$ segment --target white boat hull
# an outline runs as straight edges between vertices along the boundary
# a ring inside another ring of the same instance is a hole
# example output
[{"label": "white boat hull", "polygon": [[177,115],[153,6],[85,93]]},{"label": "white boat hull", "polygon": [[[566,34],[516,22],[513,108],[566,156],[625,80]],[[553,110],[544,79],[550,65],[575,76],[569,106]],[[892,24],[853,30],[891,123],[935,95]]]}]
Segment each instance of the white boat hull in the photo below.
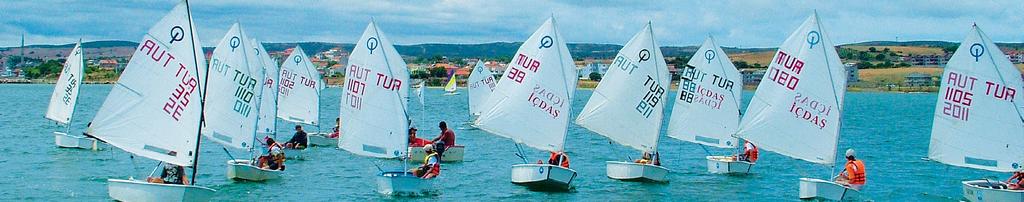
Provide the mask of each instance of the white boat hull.
[{"label": "white boat hull", "polygon": [[285,153],[286,159],[297,160],[306,160],[306,155],[305,157],[306,149],[296,149],[286,148],[282,150]]},{"label": "white boat hull", "polygon": [[61,148],[73,148],[94,150],[99,150],[99,141],[95,139],[87,137],[81,136],[83,137],[69,135],[65,133],[61,132],[53,132],[55,136],[55,145]]},{"label": "white boat hull", "polygon": [[209,201],[214,195],[216,190],[204,187],[188,185],[166,184],[150,183],[142,181],[114,179],[108,179],[108,191],[111,198],[118,201],[162,202],[163,201]]},{"label": "white boat hull", "polygon": [[1006,184],[1000,181],[983,180],[978,180],[962,181],[963,187],[963,197],[968,201],[977,202],[1015,201],[1024,201],[1024,190],[1010,190],[1005,188]]},{"label": "white boat hull", "polygon": [[448,92],[443,95],[449,96],[454,95],[459,95],[459,93],[457,92]]},{"label": "white boat hull", "polygon": [[435,184],[433,183],[435,179],[424,179],[417,177],[411,173],[399,171],[393,171],[391,172],[385,172],[378,174],[376,178],[377,184],[377,191],[382,194],[389,195],[404,195],[408,196],[429,195],[435,191]]},{"label": "white boat hull", "polygon": [[816,198],[839,201],[843,200],[856,199],[859,195],[859,191],[847,186],[841,185],[831,181],[809,178],[800,178],[799,187],[799,199],[809,199]]},{"label": "white boat hull", "polygon": [[[465,146],[460,145],[456,145],[446,150],[441,158],[441,162],[459,162],[463,161],[465,150]],[[422,147],[408,147],[408,152],[410,157],[410,161],[422,163],[424,158],[425,158],[426,154]]]},{"label": "white boat hull", "polygon": [[513,166],[511,179],[514,184],[526,186],[528,188],[535,190],[544,190],[567,191],[572,188],[571,183],[577,175],[576,171],[558,166],[547,164],[519,164]]},{"label": "white boat hull", "polygon": [[327,133],[319,133],[315,134],[312,134],[308,136],[307,135],[308,140],[308,144],[311,146],[322,147],[337,147],[338,145],[338,139],[336,138],[329,138]]},{"label": "white boat hull", "polygon": [[669,172],[667,168],[650,164],[642,164],[630,162],[612,161],[606,161],[606,173],[609,178],[613,179],[629,181],[661,182],[668,182],[667,176]]},{"label": "white boat hull", "polygon": [[734,157],[730,156],[706,156],[708,166],[707,168],[709,173],[718,174],[749,174],[755,164],[750,162],[742,161],[737,161]]},{"label": "white boat hull", "polygon": [[260,181],[264,181],[268,180],[279,179],[281,175],[281,171],[277,170],[269,170],[261,169],[251,164],[251,160],[228,160],[227,163],[227,172],[226,176],[230,179],[237,180]]}]

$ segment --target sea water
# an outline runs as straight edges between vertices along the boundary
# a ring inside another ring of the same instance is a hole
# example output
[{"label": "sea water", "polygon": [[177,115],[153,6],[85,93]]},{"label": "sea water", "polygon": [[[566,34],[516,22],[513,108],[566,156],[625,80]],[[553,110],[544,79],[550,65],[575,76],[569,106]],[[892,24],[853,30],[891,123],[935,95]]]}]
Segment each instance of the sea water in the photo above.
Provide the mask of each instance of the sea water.
[{"label": "sea water", "polygon": [[[425,90],[426,106],[422,106],[412,97],[409,103],[409,113],[422,138],[432,138],[439,134],[438,121],[447,121],[457,135],[459,144],[466,145],[465,162],[444,164],[439,183],[441,191],[438,195],[418,198],[395,198],[376,194],[374,175],[379,172],[378,165],[386,169],[402,167],[401,161],[360,157],[336,148],[310,148],[305,161],[288,161],[282,179],[265,182],[236,182],[225,178],[227,155],[220,145],[207,141],[202,144],[197,184],[218,190],[214,199],[220,201],[291,201],[310,200],[317,201],[402,199],[459,201],[470,200],[571,200],[575,201],[676,200],[709,201],[795,201],[798,194],[798,177],[827,178],[833,171],[829,166],[809,163],[763,150],[752,175],[732,176],[707,174],[705,156],[731,154],[733,150],[707,148],[663,136],[659,146],[663,166],[670,168],[669,183],[659,184],[615,181],[605,176],[605,162],[635,159],[641,154],[570,123],[565,146],[578,177],[572,182],[576,190],[566,193],[534,192],[510,183],[510,166],[524,161],[516,156],[514,142],[467,127],[469,117],[465,88],[459,95],[447,96],[439,87]],[[110,178],[127,178],[144,179],[158,165],[155,161],[130,155],[116,148],[96,151],[56,148],[52,132],[65,129],[43,117],[54,85],[27,84],[23,85],[0,85],[0,166],[0,201],[19,200],[109,201],[106,182]],[[867,184],[862,193],[867,198],[879,201],[952,201],[961,199],[961,180],[982,178],[1004,179],[1008,174],[955,167],[926,160],[936,93],[915,94],[850,92],[846,97],[839,153],[852,146],[867,166]],[[70,134],[81,134],[109,92],[111,85],[83,85]],[[322,98],[320,127],[306,126],[307,131],[330,131],[339,112],[340,88],[326,88]],[[578,90],[573,103],[573,116],[583,108],[592,91]],[[284,140],[291,137],[293,124],[278,120],[277,138]],[[526,148],[528,161],[547,159],[547,152]],[[251,157],[246,151],[230,150],[237,159]],[[744,106],[753,93],[744,92]],[[664,113],[669,116],[672,104],[670,100]],[[840,168],[845,160],[837,159]]]}]

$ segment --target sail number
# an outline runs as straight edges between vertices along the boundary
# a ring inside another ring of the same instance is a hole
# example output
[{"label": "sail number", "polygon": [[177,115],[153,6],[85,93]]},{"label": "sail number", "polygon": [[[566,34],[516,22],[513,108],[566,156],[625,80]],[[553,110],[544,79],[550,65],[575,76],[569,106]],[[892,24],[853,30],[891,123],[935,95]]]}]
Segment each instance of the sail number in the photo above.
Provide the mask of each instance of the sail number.
[{"label": "sail number", "polygon": [[239,70],[235,70],[235,74],[232,80],[238,84],[234,94],[236,98],[233,110],[238,113],[244,117],[248,117],[252,110],[253,102],[253,98],[255,94],[255,91],[258,80],[249,75],[244,74]]},{"label": "sail number", "polygon": [[665,89],[660,85],[660,83],[650,76],[648,74],[647,79],[644,84],[647,90],[647,92],[643,98],[635,108],[638,112],[646,118],[650,118],[650,116],[662,99],[665,93]]},{"label": "sail number", "polygon": [[78,84],[78,80],[76,79],[74,74],[69,72],[65,66],[65,73],[68,74],[68,80],[67,78],[68,84],[64,90],[64,94],[62,100],[63,101],[65,105],[70,105],[71,100],[74,96],[72,94],[75,88]]},{"label": "sail number", "polygon": [[[191,74],[188,67],[181,63],[177,63],[178,67],[169,71],[174,73],[174,77],[177,81],[177,87],[171,91],[167,102],[164,103],[163,109],[170,117],[176,121],[180,121],[180,117],[184,110],[190,103],[191,94],[196,90],[198,83],[196,76]],[[167,52],[166,49],[150,39],[147,38],[140,46],[138,51],[149,57],[139,58],[139,61],[151,61],[155,63],[153,66],[159,66],[166,69],[170,62],[176,59],[172,54]],[[145,60],[147,58],[152,60]]]},{"label": "sail number", "polygon": [[802,68],[805,63],[794,56],[790,55],[783,51],[779,50],[774,61],[773,66],[772,64],[766,77],[770,80],[790,90],[795,90],[800,80],[798,76],[802,72]]},{"label": "sail number", "polygon": [[522,83],[526,76],[528,72],[525,70],[528,70],[534,73],[538,71],[541,64],[540,61],[530,58],[523,54],[518,54],[515,60],[515,64],[519,66],[512,66],[506,75],[506,78],[510,79],[518,83]]},{"label": "sail number", "polygon": [[961,74],[951,71],[950,70],[945,80],[946,84],[945,92],[943,94],[943,108],[942,113],[947,116],[958,120],[967,121],[969,120],[970,107],[972,104],[974,95],[972,91],[977,80],[976,77]]}]

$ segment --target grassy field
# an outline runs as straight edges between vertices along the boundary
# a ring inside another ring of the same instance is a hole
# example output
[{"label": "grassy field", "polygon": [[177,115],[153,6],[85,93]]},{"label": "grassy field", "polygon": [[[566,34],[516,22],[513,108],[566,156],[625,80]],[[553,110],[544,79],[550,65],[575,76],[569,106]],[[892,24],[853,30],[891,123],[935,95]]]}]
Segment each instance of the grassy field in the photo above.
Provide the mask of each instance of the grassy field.
[{"label": "grassy field", "polygon": [[922,73],[934,76],[940,76],[943,70],[943,69],[936,67],[911,67],[907,68],[898,68],[876,69],[862,69],[859,71],[859,75],[862,82],[876,83],[878,84],[887,83],[902,84],[904,80],[904,77],[912,73]]},{"label": "grassy field", "polygon": [[768,65],[774,56],[775,52],[774,50],[770,51],[754,52],[746,53],[730,54],[729,57],[732,61],[745,61],[749,64],[752,65],[756,63],[764,66],[768,66]]},{"label": "grassy field", "polygon": [[889,48],[891,51],[901,55],[911,54],[916,55],[943,55],[944,53],[942,49],[937,47],[932,47],[910,46],[843,46],[844,48],[848,48],[860,51],[868,51],[870,47],[875,47],[877,51],[881,51],[886,48]]}]

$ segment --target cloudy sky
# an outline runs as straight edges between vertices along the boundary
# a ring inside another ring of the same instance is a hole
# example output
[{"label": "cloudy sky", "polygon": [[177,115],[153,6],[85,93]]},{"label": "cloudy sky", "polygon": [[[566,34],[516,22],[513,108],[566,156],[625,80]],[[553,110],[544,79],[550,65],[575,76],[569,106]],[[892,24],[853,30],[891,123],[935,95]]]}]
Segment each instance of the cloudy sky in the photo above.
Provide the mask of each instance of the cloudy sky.
[{"label": "cloudy sky", "polygon": [[[500,41],[522,41],[548,17],[554,14],[563,36],[571,42],[623,44],[648,21],[653,21],[657,38],[663,46],[698,45],[707,34],[714,35],[721,45],[744,47],[775,47],[812,12],[817,10],[831,39],[839,44],[878,40],[935,40],[960,41],[974,21],[997,42],[1024,42],[1024,2],[1008,0],[934,1],[826,1],[780,0],[656,1],[596,0],[587,1],[499,0],[452,0],[430,1],[322,0],[268,1],[233,0],[192,0],[191,5],[202,43],[207,46],[214,46],[234,21],[241,22],[249,35],[268,42],[318,41],[353,43],[372,17],[396,44],[449,43],[482,43]],[[71,43],[82,37],[85,41],[100,40],[139,40],[147,29],[180,1],[172,0],[128,0],[106,1],[36,0],[29,1],[5,0],[0,3],[0,47],[18,46],[23,32],[28,44],[58,44]]]}]

